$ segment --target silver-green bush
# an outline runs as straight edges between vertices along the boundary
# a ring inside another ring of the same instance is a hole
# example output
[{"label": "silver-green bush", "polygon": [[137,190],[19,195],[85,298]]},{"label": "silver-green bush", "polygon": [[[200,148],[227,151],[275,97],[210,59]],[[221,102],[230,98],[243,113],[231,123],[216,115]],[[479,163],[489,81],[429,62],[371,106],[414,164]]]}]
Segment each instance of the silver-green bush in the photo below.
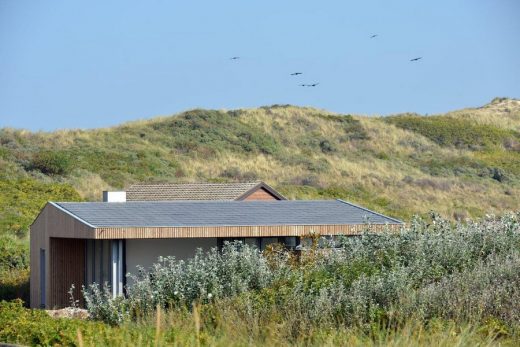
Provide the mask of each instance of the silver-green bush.
[{"label": "silver-green bush", "polygon": [[508,214],[498,218],[491,216],[478,222],[453,224],[434,215],[428,221],[417,218],[399,232],[374,233],[369,230],[357,237],[344,237],[322,243],[332,243],[333,247],[307,251],[298,262],[287,253],[263,254],[256,249],[239,243],[226,244],[221,252],[214,249],[206,253],[199,251],[194,258],[184,261],[168,258],[161,259],[148,272],[143,269],[133,279],[134,284],[127,289],[127,297],[112,299],[96,286],[85,290],[87,306],[93,317],[112,322],[140,314],[152,312],[158,304],[162,307],[190,307],[193,300],[208,305],[231,305],[247,320],[262,316],[283,317],[284,323],[296,331],[303,326],[334,326],[341,325],[364,327],[375,323],[396,324],[412,316],[426,322],[435,318],[469,321],[480,321],[490,318],[498,319],[511,326],[518,325],[520,314],[520,214]]}]

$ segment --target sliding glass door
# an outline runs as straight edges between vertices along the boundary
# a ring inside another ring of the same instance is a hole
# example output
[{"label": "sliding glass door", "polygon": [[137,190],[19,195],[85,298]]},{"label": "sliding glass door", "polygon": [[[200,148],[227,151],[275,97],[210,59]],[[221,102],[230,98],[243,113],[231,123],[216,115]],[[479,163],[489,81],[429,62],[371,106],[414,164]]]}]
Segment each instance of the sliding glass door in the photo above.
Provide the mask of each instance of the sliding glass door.
[{"label": "sliding glass door", "polygon": [[85,282],[87,286],[96,283],[101,286],[108,286],[114,297],[123,294],[125,279],[124,273],[125,269],[125,263],[124,240],[87,240],[86,245],[86,263]]}]

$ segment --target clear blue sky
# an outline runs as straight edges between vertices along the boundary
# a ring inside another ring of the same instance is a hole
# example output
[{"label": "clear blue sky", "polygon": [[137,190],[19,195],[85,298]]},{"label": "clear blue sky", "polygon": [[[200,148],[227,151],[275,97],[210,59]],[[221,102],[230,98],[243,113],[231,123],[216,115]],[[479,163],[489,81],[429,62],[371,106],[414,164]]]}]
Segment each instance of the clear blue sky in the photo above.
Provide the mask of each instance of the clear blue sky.
[{"label": "clear blue sky", "polygon": [[[291,104],[316,107],[344,113],[383,114],[411,111],[431,114],[486,103],[496,96],[520,97],[520,0],[451,0],[421,1],[415,0],[299,1],[223,1],[46,1],[0,0],[0,127],[8,126],[36,130],[52,130],[58,128],[89,128],[113,125],[126,121],[174,113],[196,107],[226,109],[277,104]],[[316,88],[298,87],[300,83],[321,82]],[[297,77],[288,76],[297,70],[305,73]],[[424,58],[418,62],[408,61],[418,55]],[[239,61],[229,60],[233,56],[241,56]]]}]

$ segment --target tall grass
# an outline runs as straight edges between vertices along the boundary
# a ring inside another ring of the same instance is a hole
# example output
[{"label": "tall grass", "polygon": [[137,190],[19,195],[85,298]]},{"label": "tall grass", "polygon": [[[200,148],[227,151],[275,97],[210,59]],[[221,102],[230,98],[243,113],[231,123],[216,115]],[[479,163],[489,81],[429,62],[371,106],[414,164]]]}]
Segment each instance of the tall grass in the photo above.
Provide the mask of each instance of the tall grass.
[{"label": "tall grass", "polygon": [[492,323],[478,326],[438,320],[426,326],[411,320],[399,328],[389,328],[378,324],[369,331],[360,329],[340,327],[336,329],[314,329],[303,333],[290,340],[286,338],[286,327],[274,321],[255,326],[248,326],[249,322],[240,321],[240,317],[229,315],[226,310],[211,318],[214,324],[207,324],[206,312],[200,312],[199,316],[187,311],[168,311],[138,322],[128,322],[118,326],[112,326],[94,321],[60,318],[52,318],[43,311],[39,310],[24,309],[20,303],[12,303],[0,302],[0,342],[46,346],[58,345],[95,346],[267,346],[428,346],[516,346],[519,340],[514,336],[504,335],[501,329]]}]

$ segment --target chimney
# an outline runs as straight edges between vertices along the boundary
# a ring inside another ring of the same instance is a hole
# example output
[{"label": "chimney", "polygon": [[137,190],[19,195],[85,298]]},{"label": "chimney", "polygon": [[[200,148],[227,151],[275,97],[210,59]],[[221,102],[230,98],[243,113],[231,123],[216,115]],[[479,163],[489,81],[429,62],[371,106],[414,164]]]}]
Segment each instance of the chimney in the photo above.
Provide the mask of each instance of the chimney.
[{"label": "chimney", "polygon": [[103,191],[103,202],[107,202],[111,203],[112,202],[126,202],[126,191]]}]

